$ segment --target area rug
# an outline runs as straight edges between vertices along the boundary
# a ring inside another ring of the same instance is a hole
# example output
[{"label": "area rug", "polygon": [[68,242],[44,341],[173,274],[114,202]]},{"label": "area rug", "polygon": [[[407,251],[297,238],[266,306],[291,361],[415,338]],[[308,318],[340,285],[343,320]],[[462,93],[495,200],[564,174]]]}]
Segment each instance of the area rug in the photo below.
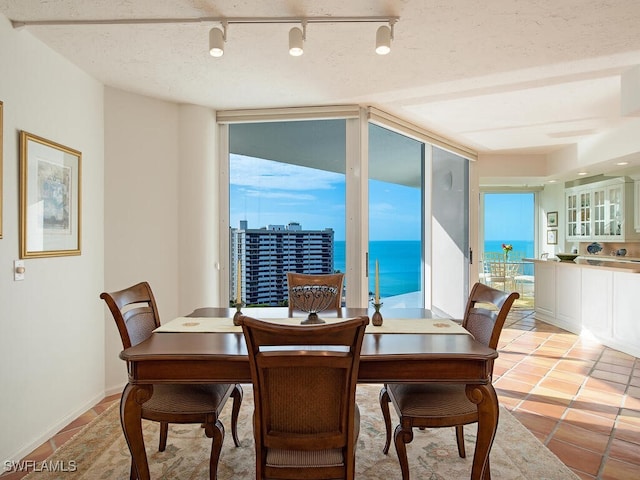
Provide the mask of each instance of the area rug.
[{"label": "area rug", "polygon": [[[117,403],[95,419],[45,461],[45,468],[24,477],[29,480],[63,479],[68,480],[129,479],[130,458],[120,425]],[[493,478],[497,480],[578,480],[576,476],[505,409],[501,406],[498,430],[490,458]],[[158,427],[156,423],[143,421],[143,430],[152,479],[179,480],[205,480],[209,478],[209,457],[211,440],[206,438],[199,425],[170,425],[166,452],[158,452]],[[472,454],[475,444],[475,426],[465,426],[466,449],[469,455],[465,460],[458,457],[454,428],[414,430],[414,440],[407,446],[411,478],[425,480],[444,480],[469,479],[472,466]],[[378,401],[379,385],[358,385],[357,399],[361,412],[361,427],[357,449],[356,478],[371,480],[385,480],[402,478],[393,444],[388,455],[382,453],[385,431]],[[219,464],[218,480],[249,480],[255,478],[254,455],[251,421],[253,400],[251,385],[244,385],[244,399],[238,426],[242,447],[235,448],[230,433],[230,420],[231,402],[226,406],[221,419],[227,430]],[[392,407],[394,426],[397,419]],[[63,468],[76,471],[59,471]]]}]

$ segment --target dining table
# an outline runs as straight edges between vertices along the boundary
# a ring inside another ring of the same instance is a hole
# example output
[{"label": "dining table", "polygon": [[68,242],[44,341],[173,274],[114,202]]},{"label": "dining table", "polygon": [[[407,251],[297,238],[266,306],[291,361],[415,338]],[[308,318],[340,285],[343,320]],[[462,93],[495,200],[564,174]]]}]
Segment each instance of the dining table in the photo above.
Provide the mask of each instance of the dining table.
[{"label": "dining table", "polygon": [[[462,329],[459,321],[433,317],[431,310],[416,308],[383,309],[383,323],[380,327],[368,325],[362,345],[358,378],[358,382],[370,384],[434,382],[465,384],[467,397],[477,405],[479,415],[476,443],[470,479],[477,480],[490,477],[488,460],[498,424],[498,399],[492,383],[493,362],[498,356],[496,350],[489,348]],[[120,413],[123,430],[139,480],[148,480],[150,476],[142,431],[141,411],[143,403],[153,395],[153,384],[241,383],[251,384],[251,374],[245,341],[240,327],[235,326],[232,321],[236,308],[198,308],[184,317],[177,318],[163,325],[146,340],[121,352],[120,357],[128,365],[128,382],[123,391],[120,407]],[[251,317],[278,322],[296,322],[296,318],[288,318],[288,308],[274,307],[270,308],[244,308],[243,314]],[[371,317],[373,310],[365,308],[343,308],[341,312],[318,314],[328,322],[364,315]],[[199,328],[206,324],[224,325],[224,328]]]}]

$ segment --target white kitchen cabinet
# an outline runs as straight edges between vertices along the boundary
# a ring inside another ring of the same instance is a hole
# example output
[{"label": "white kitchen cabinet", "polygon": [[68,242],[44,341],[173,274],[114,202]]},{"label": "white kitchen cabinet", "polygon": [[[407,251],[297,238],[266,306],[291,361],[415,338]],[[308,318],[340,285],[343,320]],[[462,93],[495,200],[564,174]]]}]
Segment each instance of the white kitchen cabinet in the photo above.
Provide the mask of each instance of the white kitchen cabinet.
[{"label": "white kitchen cabinet", "polygon": [[576,265],[559,267],[559,262],[548,262],[540,261],[534,263],[535,282],[534,287],[534,309],[536,313],[536,317],[566,330],[579,334],[581,330],[581,314],[582,310],[581,303],[581,269]]},{"label": "white kitchen cabinet", "polygon": [[534,262],[534,276],[535,280],[534,285],[534,306],[535,312],[546,320],[550,321],[555,318],[556,310],[556,282],[555,278],[556,272],[556,264],[553,262]]},{"label": "white kitchen cabinet", "polygon": [[555,324],[560,327],[577,334],[580,334],[582,326],[582,282],[581,278],[582,268],[571,265],[556,267],[556,313]]},{"label": "white kitchen cabinet", "polygon": [[640,292],[640,274],[615,272],[613,284],[613,310],[612,341],[606,343],[615,348],[635,356],[640,356],[640,322],[638,322],[638,292]]},{"label": "white kitchen cabinet", "polygon": [[582,270],[581,286],[582,304],[582,324],[583,330],[588,332],[602,341],[613,339],[612,318],[613,320],[613,280],[614,272],[609,270],[591,269],[586,268]]},{"label": "white kitchen cabinet", "polygon": [[566,205],[566,213],[567,225],[566,223],[567,240],[572,241],[584,241],[591,238],[591,190],[583,187],[574,187],[565,191]]},{"label": "white kitchen cabinet", "polygon": [[537,318],[551,324],[577,334],[588,335],[600,343],[634,356],[640,357],[640,323],[638,319],[637,297],[640,290],[640,266],[629,263],[610,261],[600,261],[595,265],[586,260],[577,260],[576,263],[538,260],[533,261],[535,269],[535,291],[534,306]]},{"label": "white kitchen cabinet", "polygon": [[619,177],[609,180],[568,188],[565,192],[566,238],[569,242],[605,241],[623,242],[640,238],[640,218],[635,219],[634,212],[639,209],[634,208],[636,199],[635,190],[640,187],[625,177]]},{"label": "white kitchen cabinet", "polygon": [[634,209],[633,207],[634,213],[634,227],[637,232],[640,232],[640,180],[635,180],[634,183]]}]

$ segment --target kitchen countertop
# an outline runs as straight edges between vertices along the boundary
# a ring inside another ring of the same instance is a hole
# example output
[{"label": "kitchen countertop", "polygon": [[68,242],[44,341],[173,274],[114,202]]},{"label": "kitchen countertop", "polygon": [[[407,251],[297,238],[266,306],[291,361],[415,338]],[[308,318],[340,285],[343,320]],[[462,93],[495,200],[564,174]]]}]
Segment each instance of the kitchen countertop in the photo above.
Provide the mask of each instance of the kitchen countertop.
[{"label": "kitchen countertop", "polygon": [[629,257],[611,257],[596,255],[587,255],[578,257],[573,261],[560,261],[556,258],[544,259],[527,258],[522,260],[529,262],[538,263],[554,263],[568,267],[577,266],[589,268],[594,268],[607,269],[617,271],[623,271],[631,273],[640,273],[640,259]]}]

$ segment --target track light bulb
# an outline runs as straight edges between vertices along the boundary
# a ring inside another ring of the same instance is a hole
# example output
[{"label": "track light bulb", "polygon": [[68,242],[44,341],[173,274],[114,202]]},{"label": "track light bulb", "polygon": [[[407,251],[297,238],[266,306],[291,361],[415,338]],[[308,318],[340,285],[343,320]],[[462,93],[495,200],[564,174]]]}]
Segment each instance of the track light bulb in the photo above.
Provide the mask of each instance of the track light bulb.
[{"label": "track light bulb", "polygon": [[382,26],[378,28],[376,35],[376,53],[380,55],[385,55],[390,52],[391,38],[391,31],[390,27],[386,26]]},{"label": "track light bulb", "polygon": [[301,56],[303,53],[303,43],[304,39],[303,32],[300,28],[295,27],[290,30],[289,35],[289,52],[291,56]]},{"label": "track light bulb", "polygon": [[209,35],[210,51],[210,55],[214,57],[220,57],[224,54],[224,50],[225,36],[223,31],[219,28],[214,28],[210,29]]}]

